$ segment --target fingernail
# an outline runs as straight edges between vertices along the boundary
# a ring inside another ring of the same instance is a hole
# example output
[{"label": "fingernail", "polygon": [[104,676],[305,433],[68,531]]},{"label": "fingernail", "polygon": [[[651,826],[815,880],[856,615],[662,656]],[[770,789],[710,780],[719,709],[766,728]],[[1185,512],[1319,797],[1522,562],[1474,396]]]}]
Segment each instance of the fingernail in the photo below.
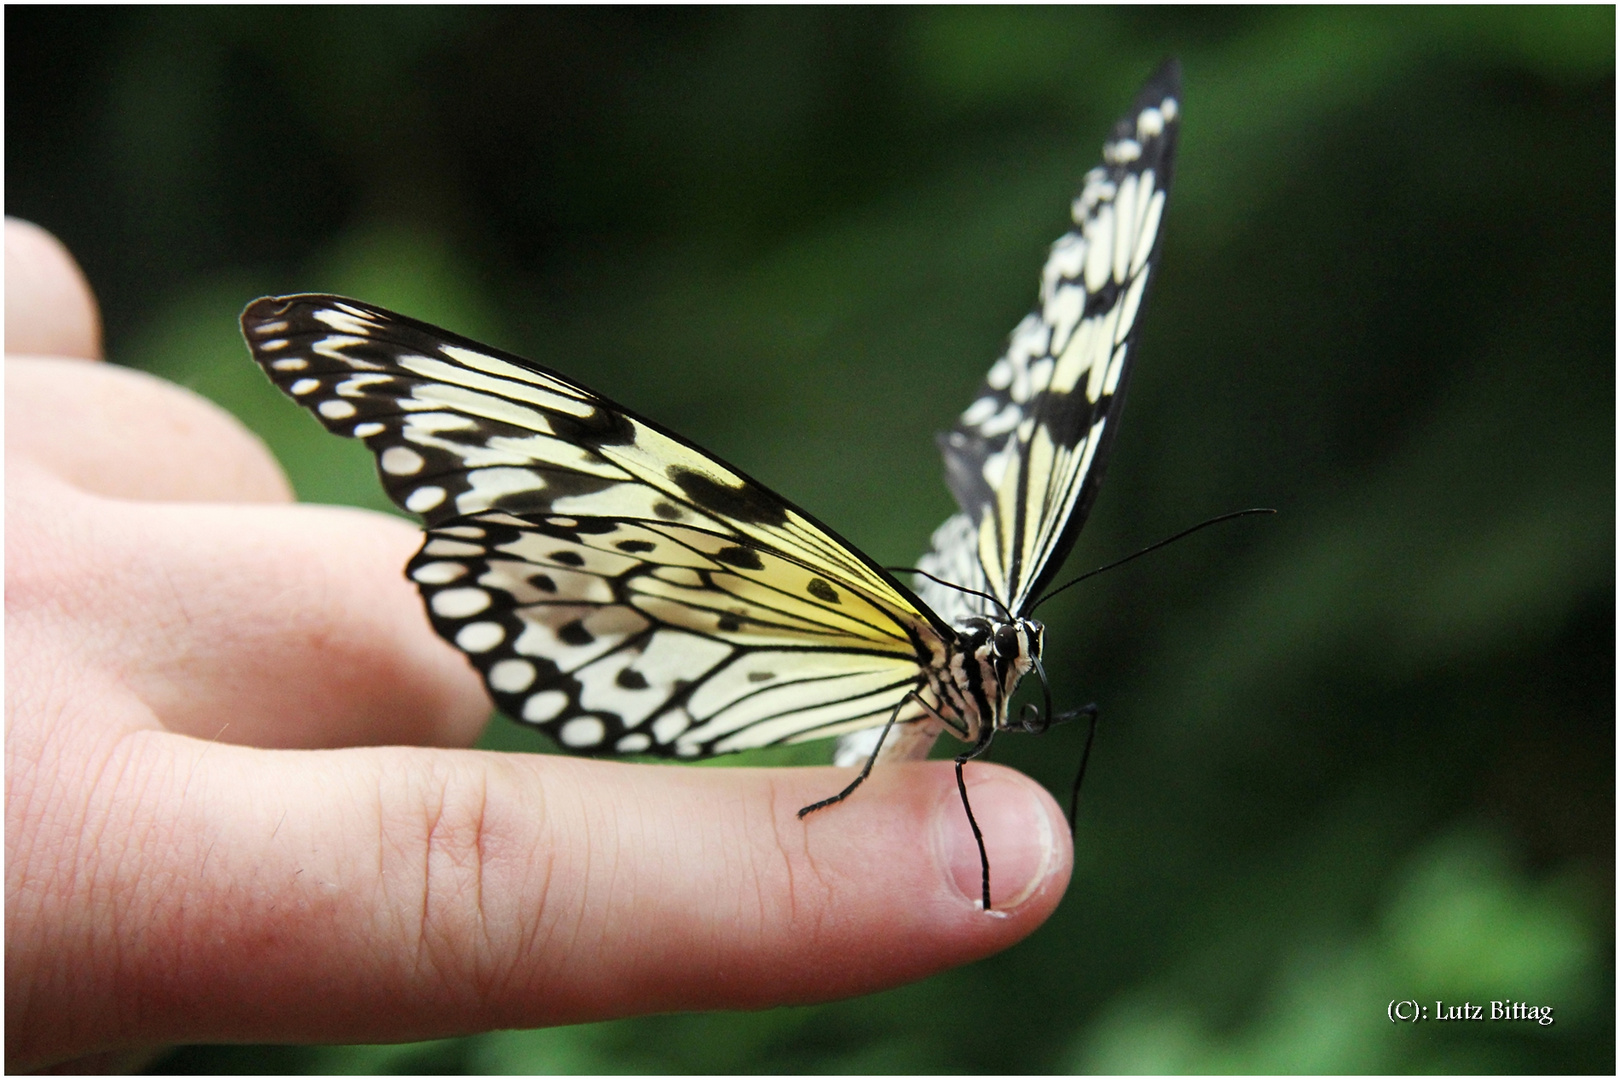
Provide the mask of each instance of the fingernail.
[{"label": "fingernail", "polygon": [[[990,866],[991,911],[1013,909],[1034,893],[1060,864],[1052,824],[1044,806],[1027,784],[1010,777],[995,775],[979,783],[968,782],[968,797],[982,833]],[[977,906],[982,902],[982,866],[979,849],[958,792],[953,787],[936,809],[936,827],[950,881],[961,897]]]}]

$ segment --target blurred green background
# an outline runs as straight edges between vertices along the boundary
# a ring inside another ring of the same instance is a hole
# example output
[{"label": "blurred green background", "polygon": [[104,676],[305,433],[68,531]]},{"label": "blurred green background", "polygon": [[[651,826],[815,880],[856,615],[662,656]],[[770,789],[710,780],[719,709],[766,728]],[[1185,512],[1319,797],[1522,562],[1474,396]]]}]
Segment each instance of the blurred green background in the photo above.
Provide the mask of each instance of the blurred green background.
[{"label": "blurred green background", "polygon": [[[1184,60],[1184,127],[1162,265],[1107,486],[1070,565],[1071,574],[1238,506],[1275,505],[1279,517],[1224,526],[1077,588],[1042,611],[1059,707],[1098,702],[1104,717],[1082,804],[1074,884],[1051,923],[1007,953],[899,990],[820,1007],[660,1017],[393,1047],[185,1047],[158,1062],[159,1071],[871,1072],[1229,1071],[1614,1071],[1615,93],[1613,8],[1281,9],[57,9],[6,11],[6,210],[49,227],[77,254],[104,306],[108,355],[190,385],[236,412],[271,444],[305,499],[386,508],[364,448],[331,438],[272,390],[248,359],[234,321],[247,300],[268,292],[335,291],[385,304],[545,362],[692,437],[794,499],[885,563],[911,563],[950,508],[931,435],[951,423],[1033,298],[1039,267],[1110,124],[1163,55]],[[1557,1023],[1390,1024],[1395,998],[1552,1005]],[[1000,739],[996,757],[1063,789],[1083,733]],[[545,738],[497,719],[486,745],[545,751]],[[767,760],[825,761],[825,744]]]}]

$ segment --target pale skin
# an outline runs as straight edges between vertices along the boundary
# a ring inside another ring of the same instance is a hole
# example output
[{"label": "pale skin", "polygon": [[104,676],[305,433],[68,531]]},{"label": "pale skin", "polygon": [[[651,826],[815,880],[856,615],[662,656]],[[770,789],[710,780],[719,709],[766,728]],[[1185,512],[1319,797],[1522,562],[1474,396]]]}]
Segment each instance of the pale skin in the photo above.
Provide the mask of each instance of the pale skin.
[{"label": "pale skin", "polygon": [[6,222],[6,1070],[130,1068],[168,1044],[206,1042],[391,1042],[672,1011],[761,1007],[828,1000],[892,987],[1001,950],[1027,936],[1055,910],[1070,876],[1072,853],[1060,808],[1033,780],[986,762],[967,766],[969,790],[992,860],[993,918],[978,909],[980,865],[948,762],[880,767],[849,801],[799,820],[795,811],[844,787],[851,769],[704,769],[469,751],[491,708],[478,678],[459,653],[436,637],[401,569],[420,541],[408,523],[364,511],[295,504],[280,468],[254,435],[216,407],[173,384],[101,362],[99,320],[92,292],[66,249],[38,227]]}]

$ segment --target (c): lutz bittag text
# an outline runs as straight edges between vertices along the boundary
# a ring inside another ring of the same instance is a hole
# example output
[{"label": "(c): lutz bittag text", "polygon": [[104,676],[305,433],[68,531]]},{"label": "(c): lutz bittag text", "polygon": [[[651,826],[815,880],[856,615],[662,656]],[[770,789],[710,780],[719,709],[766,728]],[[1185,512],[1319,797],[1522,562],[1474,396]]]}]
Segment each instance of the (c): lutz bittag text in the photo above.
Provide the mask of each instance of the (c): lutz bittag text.
[{"label": "(c): lutz bittag text", "polygon": [[1491,1000],[1483,1004],[1468,1002],[1452,1003],[1436,1000],[1432,1007],[1413,999],[1389,1001],[1388,1015],[1391,1022],[1450,1021],[1531,1021],[1547,1027],[1554,1023],[1552,1006],[1537,1006],[1509,999]]}]

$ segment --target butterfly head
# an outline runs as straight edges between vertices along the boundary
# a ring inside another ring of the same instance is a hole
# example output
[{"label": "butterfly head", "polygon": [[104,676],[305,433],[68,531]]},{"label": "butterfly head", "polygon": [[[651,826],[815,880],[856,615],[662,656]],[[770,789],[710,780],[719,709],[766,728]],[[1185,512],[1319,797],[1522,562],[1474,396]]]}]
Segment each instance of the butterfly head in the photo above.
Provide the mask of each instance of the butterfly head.
[{"label": "butterfly head", "polygon": [[1043,624],[1033,619],[1015,618],[1013,620],[996,624],[991,639],[992,650],[1003,672],[1002,682],[1010,690],[1041,656],[1044,632]]},{"label": "butterfly head", "polygon": [[998,718],[1024,675],[1034,668],[1040,659],[1045,628],[1039,621],[1015,616],[1009,619],[975,618],[964,622],[959,647],[962,652],[977,659],[980,673],[979,684],[987,691],[982,703]]}]

